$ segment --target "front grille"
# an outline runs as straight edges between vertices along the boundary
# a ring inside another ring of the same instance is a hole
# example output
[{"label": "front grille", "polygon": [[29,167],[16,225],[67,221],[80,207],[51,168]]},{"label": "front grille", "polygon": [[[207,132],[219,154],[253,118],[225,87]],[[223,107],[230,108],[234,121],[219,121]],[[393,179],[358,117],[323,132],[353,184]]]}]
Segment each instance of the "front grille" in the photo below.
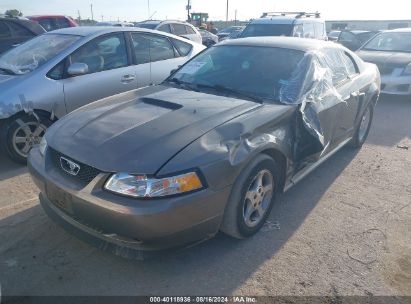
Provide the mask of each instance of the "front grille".
[{"label": "front grille", "polygon": [[[95,168],[77,161],[53,149],[49,147],[49,151],[53,165],[58,169],[58,171],[67,176],[80,182],[84,184],[89,184],[101,171]],[[76,176],[74,176],[65,171],[61,166],[60,159],[62,157],[64,157],[74,162],[80,166],[80,170]]]}]

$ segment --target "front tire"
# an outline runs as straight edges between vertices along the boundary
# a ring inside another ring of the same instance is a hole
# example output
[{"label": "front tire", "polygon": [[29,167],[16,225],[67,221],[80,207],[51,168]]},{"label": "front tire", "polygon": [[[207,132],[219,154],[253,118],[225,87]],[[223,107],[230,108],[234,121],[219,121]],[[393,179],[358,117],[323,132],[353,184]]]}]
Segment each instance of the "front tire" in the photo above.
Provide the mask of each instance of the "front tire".
[{"label": "front tire", "polygon": [[350,143],[351,146],[355,148],[361,148],[368,136],[371,126],[373,118],[373,113],[374,107],[373,103],[370,103],[365,110],[362,116],[352,139]]},{"label": "front tire", "polygon": [[242,172],[234,184],[225,211],[222,224],[220,230],[226,234],[235,238],[241,239],[249,237],[258,232],[264,224],[273,206],[275,198],[276,187],[279,183],[278,168],[274,160],[267,155],[261,154],[256,157]]},{"label": "front tire", "polygon": [[34,115],[20,114],[7,120],[3,125],[0,136],[1,138],[0,142],[5,153],[14,161],[22,164],[26,164],[28,154],[32,147],[39,143],[46,130],[53,122],[49,119],[38,115],[39,121]]}]

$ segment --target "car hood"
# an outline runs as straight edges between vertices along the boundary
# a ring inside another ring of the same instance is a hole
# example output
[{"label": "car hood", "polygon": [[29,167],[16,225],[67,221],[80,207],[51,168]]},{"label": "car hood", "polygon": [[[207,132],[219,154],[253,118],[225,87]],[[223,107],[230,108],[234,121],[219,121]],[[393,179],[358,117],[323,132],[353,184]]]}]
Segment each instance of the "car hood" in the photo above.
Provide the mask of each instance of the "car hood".
[{"label": "car hood", "polygon": [[364,60],[364,61],[374,63],[379,67],[380,71],[385,66],[400,67],[404,67],[411,62],[411,53],[397,52],[374,51],[360,50],[356,54]]},{"label": "car hood", "polygon": [[217,126],[261,105],[250,101],[196,92],[165,86],[158,86],[136,91],[138,95],[130,100],[119,102],[119,98],[113,97],[109,100],[96,101],[92,106],[87,106],[64,118],[49,129],[46,138],[50,147],[78,162],[92,166],[106,172],[123,172],[145,174],[154,174],[170,159],[192,142]]}]

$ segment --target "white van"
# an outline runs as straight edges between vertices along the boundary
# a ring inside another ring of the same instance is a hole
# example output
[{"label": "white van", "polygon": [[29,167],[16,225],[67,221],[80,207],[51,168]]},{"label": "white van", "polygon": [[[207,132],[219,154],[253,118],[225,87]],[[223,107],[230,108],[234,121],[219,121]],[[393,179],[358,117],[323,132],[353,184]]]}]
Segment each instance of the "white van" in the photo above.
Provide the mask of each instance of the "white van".
[{"label": "white van", "polygon": [[263,36],[287,36],[318,39],[323,40],[328,40],[326,33],[325,23],[318,12],[314,13],[296,12],[270,12],[268,13],[264,13],[261,18],[255,19],[248,24],[239,37],[239,38]]}]

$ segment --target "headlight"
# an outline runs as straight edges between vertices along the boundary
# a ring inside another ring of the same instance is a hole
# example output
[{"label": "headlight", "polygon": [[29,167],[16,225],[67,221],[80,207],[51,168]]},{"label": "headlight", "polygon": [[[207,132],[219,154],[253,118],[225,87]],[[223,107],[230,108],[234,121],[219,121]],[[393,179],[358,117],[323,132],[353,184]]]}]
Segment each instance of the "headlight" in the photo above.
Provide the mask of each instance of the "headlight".
[{"label": "headlight", "polygon": [[112,175],[105,185],[105,189],[117,193],[128,196],[145,198],[158,197],[162,197],[194,191],[203,188],[203,184],[195,172],[182,174],[177,176],[157,179],[155,178],[150,178],[144,175],[131,175],[124,173],[119,173]]},{"label": "headlight", "polygon": [[47,142],[45,138],[45,136],[43,136],[41,140],[39,145],[40,153],[43,157],[45,155],[47,148]]},{"label": "headlight", "polygon": [[408,76],[410,76],[411,74],[411,63],[410,63],[404,68],[403,75]]}]

